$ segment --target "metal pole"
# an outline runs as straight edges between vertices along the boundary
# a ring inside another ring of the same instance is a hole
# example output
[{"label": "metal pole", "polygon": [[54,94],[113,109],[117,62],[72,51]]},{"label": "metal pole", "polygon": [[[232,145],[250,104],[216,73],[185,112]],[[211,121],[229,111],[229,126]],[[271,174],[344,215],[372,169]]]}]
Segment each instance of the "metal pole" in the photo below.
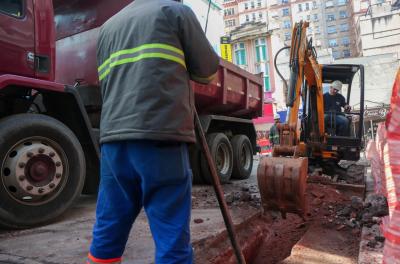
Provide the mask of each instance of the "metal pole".
[{"label": "metal pole", "polygon": [[224,198],[223,192],[213,159],[211,155],[199,117],[195,108],[194,107],[195,123],[200,139],[203,152],[207,160],[212,177],[212,182],[223,217],[228,233],[233,248],[238,262],[238,264],[246,264],[246,261],[239,245],[231,217],[229,213],[228,207]]},{"label": "metal pole", "polygon": [[372,140],[376,139],[375,138],[374,132],[374,128],[372,118],[370,121],[370,126],[371,130]]},{"label": "metal pole", "polygon": [[209,17],[209,15],[211,7],[211,1],[213,0],[209,0],[209,3],[208,8],[206,21],[205,28],[205,35],[207,33],[207,29]]}]

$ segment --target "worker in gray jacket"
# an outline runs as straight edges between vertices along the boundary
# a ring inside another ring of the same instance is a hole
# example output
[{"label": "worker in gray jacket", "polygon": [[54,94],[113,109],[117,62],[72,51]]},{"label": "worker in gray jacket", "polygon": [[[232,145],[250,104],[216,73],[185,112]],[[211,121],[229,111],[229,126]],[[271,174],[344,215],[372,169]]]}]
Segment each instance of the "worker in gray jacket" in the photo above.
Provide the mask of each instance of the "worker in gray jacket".
[{"label": "worker in gray jacket", "polygon": [[120,263],[131,227],[142,208],[146,212],[156,247],[155,263],[192,263],[192,248],[190,243],[191,173],[189,162],[187,144],[195,142],[194,123],[194,94],[189,84],[190,79],[202,83],[209,83],[217,71],[219,59],[206,38],[198,21],[189,7],[171,0],[136,0],[102,25],[98,43],[98,69],[103,101],[100,132],[101,150],[101,178],[92,243],[88,257],[88,263]]},{"label": "worker in gray jacket", "polygon": [[280,140],[278,128],[278,124],[280,123],[280,115],[278,114],[274,114],[274,123],[270,129],[269,134],[269,140],[271,147],[275,146],[280,144]]}]

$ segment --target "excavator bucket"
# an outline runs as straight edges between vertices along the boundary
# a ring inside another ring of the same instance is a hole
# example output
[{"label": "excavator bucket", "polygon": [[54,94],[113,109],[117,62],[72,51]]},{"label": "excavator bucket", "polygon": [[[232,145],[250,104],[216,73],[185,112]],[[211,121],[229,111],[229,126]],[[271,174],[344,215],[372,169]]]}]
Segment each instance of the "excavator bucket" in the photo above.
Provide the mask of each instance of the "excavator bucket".
[{"label": "excavator bucket", "polygon": [[259,163],[257,175],[259,188],[261,196],[261,200],[264,211],[271,210],[279,210],[285,219],[286,213],[295,213],[303,217],[304,217],[307,212],[307,206],[305,194],[308,168],[308,158],[296,158],[274,157],[263,157]]}]

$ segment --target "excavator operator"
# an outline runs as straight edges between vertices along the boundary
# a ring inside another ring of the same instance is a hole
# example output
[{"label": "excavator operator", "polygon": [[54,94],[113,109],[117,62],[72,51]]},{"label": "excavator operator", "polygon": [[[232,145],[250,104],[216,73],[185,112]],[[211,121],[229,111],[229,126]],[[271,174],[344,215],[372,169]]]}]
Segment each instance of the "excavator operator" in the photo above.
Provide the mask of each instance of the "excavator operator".
[{"label": "excavator operator", "polygon": [[350,112],[351,108],[346,102],[346,100],[341,93],[343,83],[337,80],[331,83],[329,92],[324,94],[324,101],[325,123],[328,130],[338,136],[345,136],[349,133],[347,133],[349,125],[349,121],[342,112],[343,107],[345,112]]}]

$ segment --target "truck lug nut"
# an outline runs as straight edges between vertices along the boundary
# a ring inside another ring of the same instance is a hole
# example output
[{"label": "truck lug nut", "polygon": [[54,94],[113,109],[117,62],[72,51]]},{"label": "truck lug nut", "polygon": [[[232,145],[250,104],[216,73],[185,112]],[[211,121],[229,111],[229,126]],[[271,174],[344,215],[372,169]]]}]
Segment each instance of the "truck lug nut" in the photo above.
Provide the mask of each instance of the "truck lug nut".
[{"label": "truck lug nut", "polygon": [[51,189],[55,187],[55,184],[53,183],[52,182],[49,186]]},{"label": "truck lug nut", "polygon": [[32,186],[28,186],[25,188],[29,191],[30,191],[34,188]]},{"label": "truck lug nut", "polygon": [[31,152],[28,152],[27,155],[27,157],[31,158],[35,155]]},{"label": "truck lug nut", "polygon": [[20,162],[19,165],[20,168],[24,168],[26,164],[24,162]]},{"label": "truck lug nut", "polygon": [[45,150],[44,148],[39,148],[38,152],[41,154],[43,154]]},{"label": "truck lug nut", "polygon": [[54,157],[55,155],[55,153],[54,152],[50,152],[49,155],[50,157]]},{"label": "truck lug nut", "polygon": [[21,175],[17,178],[21,181],[23,181],[27,178],[23,175]]},{"label": "truck lug nut", "polygon": [[54,164],[58,167],[62,166],[61,165],[61,162],[59,161],[58,161]]},{"label": "truck lug nut", "polygon": [[44,191],[44,189],[43,188],[39,188],[38,191],[39,193],[43,193]]},{"label": "truck lug nut", "polygon": [[61,178],[62,174],[61,176],[61,173],[57,173],[56,176],[57,179]]}]

